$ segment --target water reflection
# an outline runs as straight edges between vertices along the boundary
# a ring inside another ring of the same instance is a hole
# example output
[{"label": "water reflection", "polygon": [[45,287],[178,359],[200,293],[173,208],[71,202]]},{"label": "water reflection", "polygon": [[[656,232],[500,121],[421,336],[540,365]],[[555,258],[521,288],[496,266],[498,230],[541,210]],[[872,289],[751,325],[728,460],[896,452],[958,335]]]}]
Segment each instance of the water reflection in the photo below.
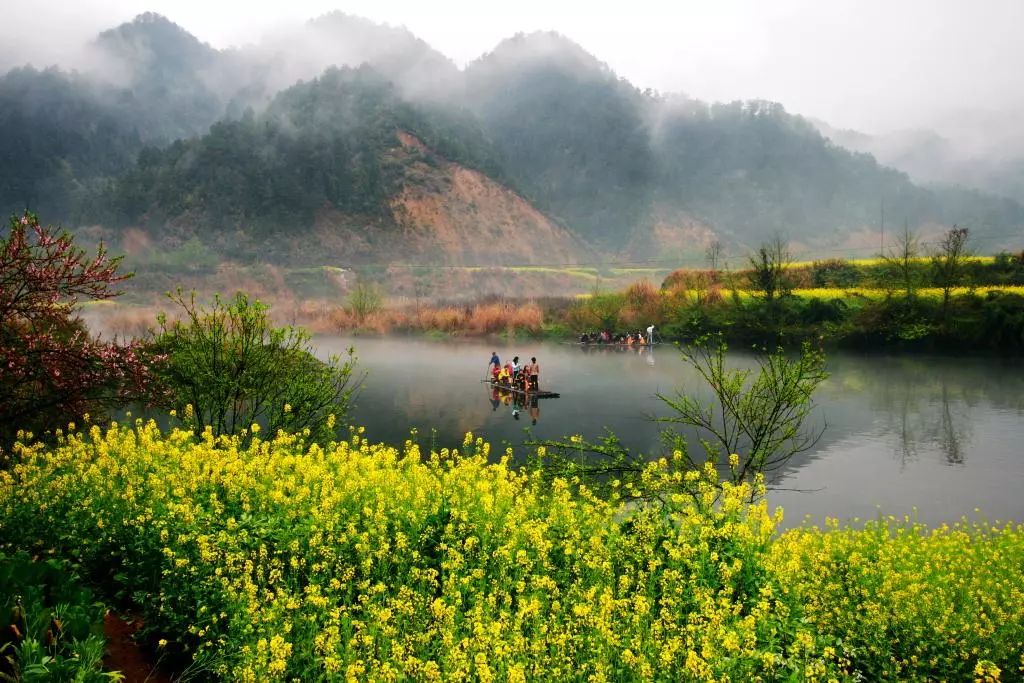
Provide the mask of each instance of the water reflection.
[{"label": "water reflection", "polygon": [[497,412],[500,405],[510,408],[513,420],[529,419],[531,426],[536,426],[540,417],[539,396],[535,391],[525,394],[497,386],[485,385],[491,387],[488,391],[488,399],[492,407],[492,412]]},{"label": "water reflection", "polygon": [[654,347],[645,345],[607,344],[578,344],[577,346],[582,353],[589,354],[632,354],[648,358],[649,362],[653,363],[654,355]]},{"label": "water reflection", "polygon": [[953,416],[950,404],[948,387],[943,383],[942,394],[941,427],[940,445],[949,464],[960,465],[964,463],[964,455],[960,445],[962,441],[970,438],[970,422],[964,419],[959,426]]},{"label": "water reflection", "polygon": [[[872,517],[879,510],[910,513],[915,507],[926,520],[954,520],[980,507],[993,517],[1024,519],[1021,489],[1024,484],[1024,377],[1013,360],[831,355],[827,365],[830,376],[817,393],[816,425],[828,425],[814,449],[793,458],[776,476],[779,488],[821,491],[813,494],[781,492],[771,500],[785,504],[788,523],[797,523],[804,514]],[[450,343],[404,340],[360,340],[355,340],[361,366],[370,372],[353,418],[376,440],[401,442],[415,426],[421,435],[436,430],[438,446],[459,446],[467,430],[489,439],[499,454],[505,445],[518,446],[528,438],[555,439],[578,433],[595,440],[611,429],[633,452],[660,453],[659,427],[648,419],[665,413],[655,394],[682,390],[708,400],[709,392],[668,346],[641,349],[587,348],[570,345],[511,342],[497,348],[502,357],[540,358],[544,368],[543,387],[561,393],[561,398],[539,401],[506,396],[480,383],[491,348],[472,342]],[[319,339],[324,354],[346,347],[351,340]],[[737,353],[732,359],[743,366],[754,363],[751,356]]]},{"label": "water reflection", "polygon": [[817,396],[830,423],[822,444],[813,452],[791,462],[781,480],[809,487],[825,486],[823,497],[775,496],[789,510],[820,518],[825,515],[872,517],[880,512],[917,515],[928,521],[953,521],[978,509],[993,518],[1024,519],[1024,502],[1018,491],[1024,482],[1024,459],[1020,445],[1024,436],[1024,383],[1015,360],[833,355],[828,364],[831,376]]},{"label": "water reflection", "polygon": [[[828,415],[841,417],[836,428],[844,432],[867,419],[874,419],[878,431],[891,445],[891,451],[902,467],[920,458],[922,453],[941,455],[944,464],[962,466],[986,439],[984,434],[979,442],[975,438],[975,425],[994,411],[1024,416],[1024,381],[1016,361],[1001,359],[912,358],[834,355],[829,361],[830,380],[822,387],[818,397],[821,403],[829,408]],[[841,418],[853,411],[853,425]],[[864,416],[859,414],[862,409],[870,412]]]},{"label": "water reflection", "polygon": [[536,426],[540,416],[539,401],[539,397],[535,395],[530,398],[529,407],[529,414],[532,426]]}]

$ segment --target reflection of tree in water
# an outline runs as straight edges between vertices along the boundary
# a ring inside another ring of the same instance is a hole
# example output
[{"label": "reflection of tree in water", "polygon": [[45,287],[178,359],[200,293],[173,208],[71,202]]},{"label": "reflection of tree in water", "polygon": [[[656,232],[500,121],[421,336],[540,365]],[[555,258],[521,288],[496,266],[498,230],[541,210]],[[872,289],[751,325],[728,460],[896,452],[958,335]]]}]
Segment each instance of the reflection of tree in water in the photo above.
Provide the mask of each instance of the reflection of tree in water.
[{"label": "reflection of tree in water", "polygon": [[942,394],[941,431],[939,440],[941,448],[949,464],[963,464],[964,458],[960,445],[961,441],[970,439],[970,420],[968,415],[960,416],[967,418],[962,425],[958,426],[951,411],[947,385],[943,385]]},{"label": "reflection of tree in water", "polygon": [[964,451],[971,439],[973,415],[980,405],[990,402],[991,397],[985,395],[984,382],[977,382],[977,377],[970,377],[954,368],[940,366],[931,368],[919,362],[913,362],[896,374],[882,373],[883,377],[889,375],[893,381],[885,383],[877,405],[885,411],[884,430],[900,436],[894,448],[903,466],[918,459],[921,450],[936,449],[941,452],[949,464],[964,464]]},{"label": "reflection of tree in water", "polygon": [[873,411],[882,414],[881,431],[897,436],[895,455],[904,465],[918,459],[921,450],[936,449],[950,465],[964,464],[973,433],[973,425],[983,412],[993,408],[1024,413],[1024,377],[999,360],[908,357],[838,357],[830,361],[831,380],[822,390],[823,397],[840,398],[845,394],[855,393],[868,396]]},{"label": "reflection of tree in water", "polygon": [[910,410],[911,399],[909,394],[903,398],[901,405],[901,409],[898,413],[899,417],[899,428],[900,440],[897,448],[898,454],[901,459],[901,469],[906,466],[907,461],[917,460],[917,451],[916,440],[914,436],[913,426],[908,418],[911,413]]}]

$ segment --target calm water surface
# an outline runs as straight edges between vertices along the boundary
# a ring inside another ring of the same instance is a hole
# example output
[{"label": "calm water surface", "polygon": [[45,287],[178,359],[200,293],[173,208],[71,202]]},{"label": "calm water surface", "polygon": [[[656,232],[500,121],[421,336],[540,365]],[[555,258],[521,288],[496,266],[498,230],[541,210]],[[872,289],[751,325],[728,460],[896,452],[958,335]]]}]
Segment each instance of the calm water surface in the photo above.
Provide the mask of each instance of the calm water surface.
[{"label": "calm water surface", "polygon": [[[820,523],[826,515],[847,519],[912,514],[932,524],[982,515],[990,520],[1024,519],[1024,374],[1019,360],[868,356],[833,353],[826,364],[831,376],[816,394],[815,424],[825,429],[814,449],[796,456],[774,476],[770,504],[784,507],[787,527],[798,524],[808,515]],[[593,439],[610,429],[633,450],[650,454],[660,452],[659,428],[650,417],[668,414],[657,396],[679,390],[708,396],[699,379],[671,347],[623,351],[580,348],[574,345],[530,342],[498,343],[321,337],[315,340],[322,354],[339,352],[354,344],[361,369],[368,373],[353,416],[355,424],[365,425],[372,440],[401,443],[415,427],[421,445],[459,446],[466,431],[486,437],[496,452],[504,445],[520,446],[528,438],[551,439],[578,433]],[[543,400],[514,414],[512,406],[495,400],[489,388],[481,383],[492,350],[503,358],[536,356],[541,365],[541,388],[561,392],[561,398]],[[739,365],[751,365],[752,357],[737,353],[732,360]]]}]

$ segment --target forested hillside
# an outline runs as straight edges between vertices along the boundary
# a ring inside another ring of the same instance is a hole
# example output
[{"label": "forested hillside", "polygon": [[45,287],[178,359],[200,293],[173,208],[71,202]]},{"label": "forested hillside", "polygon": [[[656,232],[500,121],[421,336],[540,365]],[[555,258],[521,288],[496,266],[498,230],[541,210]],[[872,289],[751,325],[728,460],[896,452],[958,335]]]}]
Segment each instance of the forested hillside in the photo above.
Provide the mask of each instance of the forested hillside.
[{"label": "forested hillside", "polygon": [[145,13],[132,22],[101,33],[85,50],[81,70],[67,71],[53,66],[42,70],[29,66],[10,71],[0,79],[0,211],[9,214],[30,208],[54,219],[78,224],[91,212],[95,188],[131,168],[140,150],[147,144],[160,146],[204,131],[224,114],[224,99],[206,85],[205,76],[218,68],[220,54],[165,18]]},{"label": "forested hillside", "polygon": [[[406,30],[334,13],[241,49],[217,51],[163,17],[149,14],[98,35],[80,72],[25,67],[0,76],[0,209],[9,213],[28,207],[72,226],[93,225],[115,240],[123,228],[143,228],[158,245],[198,239],[226,256],[291,260],[324,256],[315,249],[298,250],[292,243],[329,225],[347,236],[331,253],[339,257],[383,260],[400,257],[401,245],[432,232],[448,234],[439,249],[456,249],[453,234],[472,242],[504,233],[512,221],[522,220],[540,230],[498,243],[487,252],[490,260],[545,259],[542,251],[521,246],[550,235],[564,255],[596,252],[619,257],[671,259],[698,255],[714,239],[739,252],[778,234],[823,252],[849,246],[878,228],[883,208],[891,224],[935,232],[956,222],[994,249],[1024,232],[1024,209],[1014,201],[952,187],[919,187],[904,174],[832,143],[807,121],[772,102],[755,101],[714,104],[638,90],[572,41],[553,32],[513,36],[463,70]],[[461,248],[449,260],[464,262],[477,252]]]},{"label": "forested hillside", "polygon": [[132,112],[132,118],[146,140],[161,143],[201,133],[223,116],[225,103],[231,93],[217,86],[216,77],[224,67],[224,57],[220,52],[201,42],[183,28],[156,14],[145,13],[131,22],[101,33],[92,46],[96,54],[96,68],[103,71],[93,74],[94,79],[121,87],[124,100]]},{"label": "forested hillside", "polygon": [[678,246],[650,239],[657,228],[679,228],[677,239],[683,242],[713,233],[736,245],[750,245],[778,233],[797,240],[842,242],[847,233],[878,226],[883,203],[892,221],[913,226],[968,224],[978,233],[1021,230],[1024,212],[1016,203],[954,188],[924,189],[914,185],[904,173],[879,165],[870,155],[855,153],[832,144],[803,118],[787,113],[780,104],[761,101],[709,104],[683,97],[640,92],[565,37],[547,32],[511,38],[467,68],[468,99],[503,154],[509,174],[545,209],[562,218],[580,234],[614,250],[628,243],[651,254]]},{"label": "forested hillside", "polygon": [[[354,69],[328,69],[320,78],[293,86],[278,95],[264,112],[217,123],[203,136],[176,142],[164,149],[144,149],[135,167],[93,198],[88,220],[115,227],[140,225],[177,243],[194,237],[241,258],[313,258],[327,255],[313,238],[315,225],[326,215],[344,218],[345,225],[358,231],[357,241],[380,246],[388,256],[396,257],[401,245],[404,212],[395,212],[396,198],[418,188],[416,194],[444,194],[452,180],[443,171],[452,166],[492,179],[503,176],[490,147],[468,115],[426,104],[414,105],[400,98],[394,85],[367,65]],[[361,258],[373,257],[374,250],[362,249]],[[567,245],[572,240],[565,234],[555,239]],[[493,207],[479,207],[482,217]],[[341,249],[346,256],[355,256],[352,250]]]},{"label": "forested hillside", "polygon": [[117,174],[129,168],[142,144],[138,130],[116,109],[117,93],[110,89],[100,88],[83,77],[53,69],[39,71],[29,66],[10,71],[0,78],[0,210],[7,214],[17,213],[27,207],[62,220],[74,219],[79,205],[95,180]]},{"label": "forested hillside", "polygon": [[756,101],[710,105],[699,103],[674,108],[670,102],[659,102],[660,124],[653,138],[662,175],[659,182],[660,199],[687,208],[703,222],[744,241],[773,232],[803,241],[826,238],[839,243],[845,234],[863,227],[877,228],[884,209],[891,225],[929,226],[970,225],[977,235],[1005,232],[1024,225],[1024,211],[1014,202],[958,188],[923,188],[912,183],[905,173],[879,165],[871,155],[851,152],[828,141],[806,119],[789,114],[776,103]]},{"label": "forested hillside", "polygon": [[985,148],[975,149],[966,143],[953,141],[930,130],[903,130],[880,135],[870,135],[852,130],[835,128],[822,121],[814,121],[817,128],[837,145],[872,155],[881,163],[906,172],[916,182],[964,186],[1010,198],[1019,203],[1024,202],[1024,155],[1012,123],[995,122],[996,134],[1010,139],[989,142]]},{"label": "forested hillside", "polygon": [[501,150],[507,171],[539,205],[557,215],[583,237],[608,246],[621,246],[646,211],[657,174],[646,117],[646,99],[628,83],[619,79],[592,56],[557,34],[545,33],[511,38],[467,68],[467,103],[476,111],[488,133]]}]

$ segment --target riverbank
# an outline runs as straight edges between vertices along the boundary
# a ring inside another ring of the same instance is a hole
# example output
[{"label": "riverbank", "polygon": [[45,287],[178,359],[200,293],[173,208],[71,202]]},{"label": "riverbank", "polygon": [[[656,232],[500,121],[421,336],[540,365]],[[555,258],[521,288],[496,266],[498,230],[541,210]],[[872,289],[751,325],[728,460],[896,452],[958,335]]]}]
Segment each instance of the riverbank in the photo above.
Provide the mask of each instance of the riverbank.
[{"label": "riverbank", "polygon": [[[641,331],[653,324],[661,341],[687,342],[712,334],[741,345],[793,346],[807,340],[827,348],[961,354],[1018,354],[1024,352],[1024,255],[1003,254],[993,257],[965,257],[954,277],[943,277],[937,260],[918,258],[895,265],[885,258],[856,261],[833,260],[790,265],[776,272],[777,281],[765,290],[754,286],[759,276],[752,270],[679,270],[671,273],[658,285],[646,279],[612,290],[595,287],[589,294],[553,295],[524,298],[478,293],[476,299],[441,302],[424,298],[390,297],[389,281],[357,281],[337,290],[336,296],[317,290],[314,298],[298,296],[294,291],[267,292],[272,315],[278,323],[300,324],[317,333],[364,336],[423,335],[435,338],[466,337],[574,341],[582,334],[605,330],[615,334]],[[97,307],[87,312],[99,328],[122,337],[139,336],[152,326],[160,304]],[[536,276],[533,271],[522,271],[516,277]]]},{"label": "riverbank", "polygon": [[[807,340],[825,348],[880,352],[937,353],[957,355],[1024,354],[1024,295],[1013,288],[993,288],[953,293],[947,304],[927,290],[910,297],[892,292],[845,290],[798,290],[769,302],[746,291],[732,293],[717,291],[700,296],[653,291],[639,306],[630,303],[626,294],[599,294],[584,298],[517,301],[499,300],[461,305],[387,307],[359,316],[334,301],[286,302],[271,306],[271,315],[280,323],[301,325],[319,334],[345,334],[357,337],[410,336],[445,340],[461,338],[577,341],[582,333],[606,329],[614,334],[641,331],[654,323],[658,341],[687,343],[706,335],[721,335],[725,341],[748,346],[796,346]],[[160,307],[109,304],[83,312],[91,327],[109,337],[129,338],[145,335],[153,326]]]},{"label": "riverbank", "polygon": [[453,306],[409,306],[375,310],[367,317],[353,316],[352,311],[337,307],[309,322],[325,332],[428,333],[446,335],[527,337],[575,340],[582,334],[604,330],[614,334],[636,332],[654,324],[662,340],[686,342],[711,334],[745,345],[794,345],[806,341],[832,348],[956,353],[1024,353],[1024,254],[1003,254],[990,257],[971,256],[897,259],[832,260],[741,270],[675,270],[659,286],[641,279],[619,290],[601,291],[598,287],[588,295],[520,301],[503,299]]}]

